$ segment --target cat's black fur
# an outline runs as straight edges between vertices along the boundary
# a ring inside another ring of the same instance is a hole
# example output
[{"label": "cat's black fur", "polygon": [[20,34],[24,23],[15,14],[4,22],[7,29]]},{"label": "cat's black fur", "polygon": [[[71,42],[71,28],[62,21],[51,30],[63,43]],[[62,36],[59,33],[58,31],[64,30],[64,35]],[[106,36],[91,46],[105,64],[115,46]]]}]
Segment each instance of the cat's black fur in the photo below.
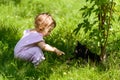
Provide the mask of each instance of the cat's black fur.
[{"label": "cat's black fur", "polygon": [[75,47],[74,56],[74,57],[69,60],[71,60],[75,58],[76,59],[81,58],[88,62],[89,60],[93,62],[100,62],[101,61],[100,56],[95,53],[92,53],[86,46],[81,44],[82,43],[77,42],[77,46]]}]

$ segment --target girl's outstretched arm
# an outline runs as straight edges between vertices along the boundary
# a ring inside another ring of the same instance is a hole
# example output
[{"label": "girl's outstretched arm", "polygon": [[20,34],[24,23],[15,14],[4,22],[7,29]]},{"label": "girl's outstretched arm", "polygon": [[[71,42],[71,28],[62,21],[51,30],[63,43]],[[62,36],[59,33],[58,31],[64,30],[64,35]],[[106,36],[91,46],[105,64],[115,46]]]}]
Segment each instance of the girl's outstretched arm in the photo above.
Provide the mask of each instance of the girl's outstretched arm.
[{"label": "girl's outstretched arm", "polygon": [[38,43],[38,46],[43,50],[53,52],[57,53],[57,55],[61,55],[65,54],[65,53],[56,48],[51,46],[52,45],[47,44],[43,41],[42,41]]}]

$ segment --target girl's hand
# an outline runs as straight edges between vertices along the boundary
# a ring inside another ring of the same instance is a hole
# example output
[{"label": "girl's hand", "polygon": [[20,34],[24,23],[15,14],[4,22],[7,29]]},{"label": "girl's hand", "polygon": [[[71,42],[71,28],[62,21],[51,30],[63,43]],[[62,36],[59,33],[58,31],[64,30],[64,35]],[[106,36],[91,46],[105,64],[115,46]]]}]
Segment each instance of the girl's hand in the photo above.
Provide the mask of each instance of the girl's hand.
[{"label": "girl's hand", "polygon": [[55,49],[55,53],[59,56],[66,54],[62,51],[61,51],[56,48]]}]

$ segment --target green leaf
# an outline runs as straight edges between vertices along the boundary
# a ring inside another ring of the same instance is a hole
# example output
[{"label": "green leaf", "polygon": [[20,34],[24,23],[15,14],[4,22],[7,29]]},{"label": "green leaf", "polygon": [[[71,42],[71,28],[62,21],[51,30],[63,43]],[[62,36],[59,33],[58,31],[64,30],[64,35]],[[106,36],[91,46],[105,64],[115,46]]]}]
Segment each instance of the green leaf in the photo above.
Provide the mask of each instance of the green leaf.
[{"label": "green leaf", "polygon": [[84,10],[88,8],[89,7],[85,6],[84,7],[79,10]]}]

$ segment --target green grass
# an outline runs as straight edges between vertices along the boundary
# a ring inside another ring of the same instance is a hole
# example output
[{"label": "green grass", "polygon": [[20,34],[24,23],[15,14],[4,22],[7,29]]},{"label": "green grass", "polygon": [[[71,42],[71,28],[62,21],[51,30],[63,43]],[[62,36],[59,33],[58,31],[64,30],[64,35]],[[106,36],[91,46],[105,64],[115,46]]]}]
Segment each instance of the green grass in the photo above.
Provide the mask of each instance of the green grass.
[{"label": "green grass", "polygon": [[[95,66],[90,64],[84,64],[83,65],[81,61],[77,61],[75,60],[70,62],[70,64],[66,64],[66,59],[71,56],[74,50],[74,48],[76,44],[76,40],[82,41],[80,42],[87,45],[94,51],[97,53],[96,47],[97,48],[91,39],[89,39],[88,34],[85,34],[82,29],[77,36],[76,35],[72,33],[79,23],[83,20],[81,14],[82,14],[79,10],[86,4],[84,0],[32,0],[1,0],[0,3],[0,80],[119,80],[120,78],[120,40],[119,42],[120,37],[120,33],[116,31],[120,30],[119,26],[120,22],[117,21],[113,23],[111,34],[109,38],[109,43],[110,43],[107,48],[107,53],[110,54],[110,55],[104,63],[103,64],[105,65],[99,65]],[[41,63],[37,69],[34,68],[33,65],[27,62],[21,61],[14,59],[13,52],[14,47],[17,42],[20,38],[24,29],[33,28],[34,26],[34,18],[37,14],[43,12],[49,12],[55,19],[57,23],[57,26],[49,37],[45,38],[46,42],[62,50],[66,53],[66,55],[59,57],[52,53],[48,52],[44,52],[46,59],[46,60]],[[115,0],[117,1],[117,5],[116,9],[120,11],[119,8],[119,0]],[[120,14],[119,12],[115,13],[119,15],[114,15],[116,18],[116,20]],[[93,47],[91,48],[91,46],[95,46]],[[79,64],[77,63],[80,62]]]}]

